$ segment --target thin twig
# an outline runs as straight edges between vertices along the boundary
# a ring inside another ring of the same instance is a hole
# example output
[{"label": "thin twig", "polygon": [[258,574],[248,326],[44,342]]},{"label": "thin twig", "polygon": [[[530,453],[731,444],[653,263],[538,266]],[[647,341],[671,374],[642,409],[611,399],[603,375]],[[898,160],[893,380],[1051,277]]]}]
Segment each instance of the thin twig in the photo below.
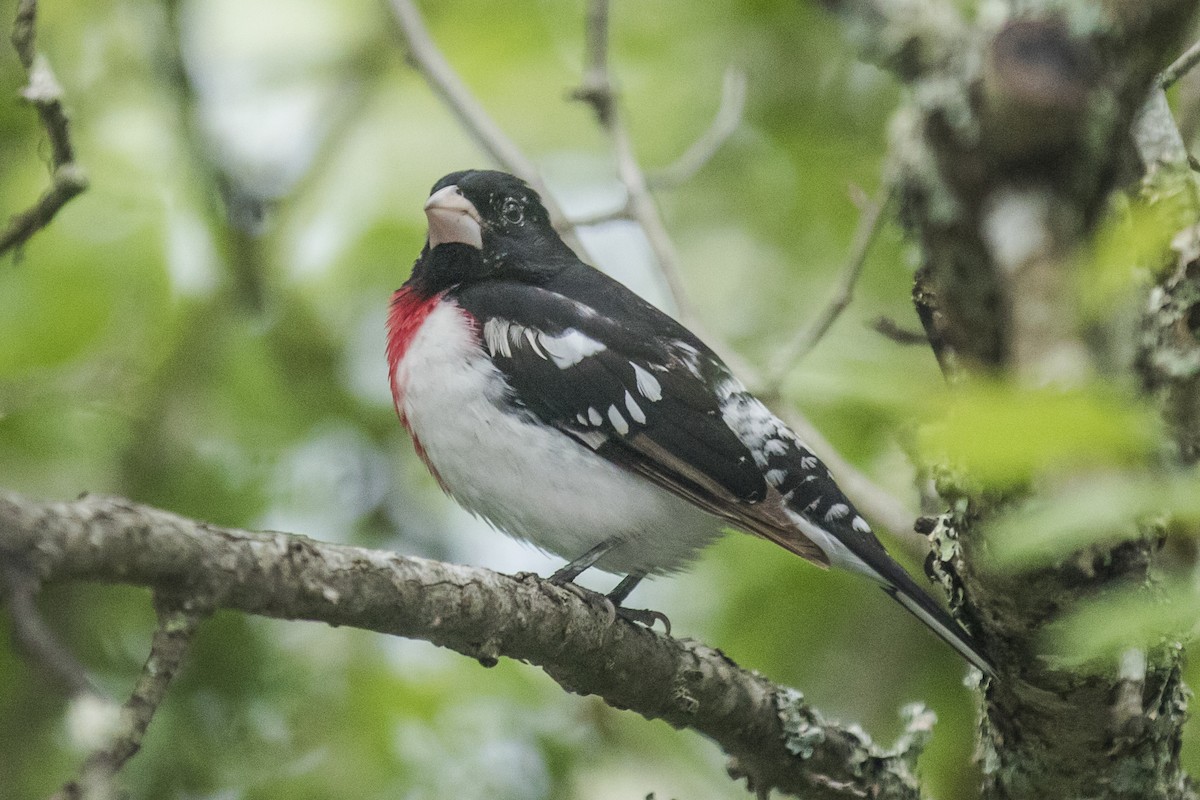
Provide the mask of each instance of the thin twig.
[{"label": "thin twig", "polygon": [[85,171],[77,164],[69,132],[68,118],[61,102],[62,90],[47,60],[36,51],[37,0],[20,0],[10,39],[28,76],[28,83],[21,93],[22,97],[35,107],[51,143],[52,172],[51,185],[30,208],[12,216],[7,227],[0,234],[0,255],[25,243],[38,231],[47,226],[64,205],[87,188],[88,183]]},{"label": "thin twig", "polygon": [[1190,47],[1158,75],[1158,85],[1164,90],[1170,87],[1200,62],[1200,40]]},{"label": "thin twig", "polygon": [[615,221],[632,221],[630,208],[627,202],[618,207],[598,212],[590,215],[572,218],[569,223],[573,228],[588,227]]},{"label": "thin twig", "polygon": [[893,319],[885,316],[879,316],[869,323],[870,327],[875,331],[891,341],[901,345],[910,346],[928,345],[928,339],[924,332],[910,329],[903,327]]},{"label": "thin twig", "polygon": [[709,127],[674,163],[648,176],[648,182],[651,188],[660,189],[681,185],[692,179],[713,157],[740,125],[744,112],[747,94],[747,77],[743,70],[730,65],[724,75],[721,101],[718,110]]},{"label": "thin twig", "polygon": [[106,743],[88,756],[76,779],[66,784],[53,796],[52,800],[77,800],[110,794],[114,777],[141,747],[144,736],[173,679],[182,665],[203,615],[166,602],[156,596],[158,624],[154,634],[149,655],[133,691],[122,707],[118,726]]},{"label": "thin twig", "polygon": [[409,54],[410,61],[451,112],[458,118],[464,129],[497,165],[523,180],[539,193],[555,228],[561,232],[569,245],[578,252],[582,252],[579,242],[560,207],[548,190],[536,166],[507,135],[489,114],[450,65],[433,40],[415,3],[410,0],[389,0],[389,6]]},{"label": "thin twig", "polygon": [[586,66],[580,88],[572,96],[589,104],[595,112],[600,126],[609,136],[614,153],[619,179],[626,189],[630,216],[641,228],[651,248],[660,271],[667,283],[678,313],[687,324],[695,325],[697,317],[689,301],[678,267],[678,256],[648,187],[645,175],[637,160],[628,130],[624,124],[613,90],[608,59],[609,0],[588,0],[585,38]]},{"label": "thin twig", "polygon": [[841,272],[841,276],[834,293],[820,313],[805,327],[798,330],[791,340],[776,353],[768,370],[768,378],[763,391],[770,397],[777,395],[783,380],[794,365],[806,356],[824,336],[852,300],[854,288],[863,268],[867,256],[885,219],[885,210],[890,204],[895,185],[890,179],[886,179],[877,196],[862,213],[847,260]]},{"label": "thin twig", "polygon": [[14,640],[31,660],[74,695],[91,694],[99,696],[100,692],[87,670],[46,623],[39,613],[34,600],[39,589],[39,583],[32,573],[18,568],[7,555],[4,563],[0,565],[0,586],[7,604]]}]

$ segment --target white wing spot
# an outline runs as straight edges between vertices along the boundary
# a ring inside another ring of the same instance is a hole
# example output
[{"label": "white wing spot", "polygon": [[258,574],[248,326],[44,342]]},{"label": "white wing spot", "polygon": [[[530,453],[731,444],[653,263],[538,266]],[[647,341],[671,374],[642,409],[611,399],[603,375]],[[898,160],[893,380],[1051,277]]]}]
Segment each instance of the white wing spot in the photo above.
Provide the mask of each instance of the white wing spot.
[{"label": "white wing spot", "polygon": [[608,412],[608,419],[619,434],[624,435],[629,432],[629,426],[627,422],[616,407],[615,405],[610,405]]},{"label": "white wing spot", "polygon": [[597,426],[601,425],[603,421],[603,418],[599,412],[593,407],[589,407],[588,412],[588,417],[592,425]]},{"label": "white wing spot", "polygon": [[810,470],[815,469],[818,463],[817,457],[809,455],[801,458],[800,464],[803,469]]},{"label": "white wing spot", "polygon": [[699,365],[699,351],[694,347],[682,341],[675,341],[673,344],[674,348],[682,353],[682,360],[685,366],[693,376],[701,379],[702,375]]},{"label": "white wing spot", "polygon": [[525,328],[525,336],[530,346],[534,353],[543,359],[548,359],[548,357],[543,351],[539,345],[538,341],[542,334],[530,328]]},{"label": "white wing spot", "polygon": [[492,318],[485,323],[483,332],[486,346],[489,352],[493,357],[500,355],[507,357],[511,357],[511,351],[508,339],[510,324],[507,320]]},{"label": "white wing spot", "polygon": [[770,469],[765,474],[765,478],[770,485],[774,486],[778,486],[787,478],[787,471],[780,469]]},{"label": "white wing spot", "polygon": [[588,417],[582,412],[577,414],[576,418],[579,423],[580,424],[585,426],[589,424]]},{"label": "white wing spot", "polygon": [[764,444],[763,448],[764,454],[771,455],[781,456],[786,454],[788,450],[788,445],[784,441],[777,439],[770,439]]},{"label": "white wing spot", "polygon": [[630,392],[626,389],[625,394],[625,405],[628,412],[632,419],[640,424],[644,424],[647,420],[644,412],[636,402]]},{"label": "white wing spot", "polygon": [[635,371],[636,386],[639,392],[645,397],[652,402],[660,401],[662,396],[661,389],[661,385],[657,379],[647,370],[634,362],[629,362]]},{"label": "white wing spot", "polygon": [[541,335],[541,344],[555,365],[561,369],[565,369],[577,364],[585,358],[604,351],[607,347],[602,343],[593,339],[576,329],[570,328],[556,336]]},{"label": "white wing spot", "polygon": [[850,512],[848,505],[842,503],[838,503],[831,506],[825,514],[825,521],[831,521],[843,518]]},{"label": "white wing spot", "polygon": [[863,533],[870,533],[871,529],[868,523],[860,516],[856,515],[852,521],[852,528],[856,531]]}]

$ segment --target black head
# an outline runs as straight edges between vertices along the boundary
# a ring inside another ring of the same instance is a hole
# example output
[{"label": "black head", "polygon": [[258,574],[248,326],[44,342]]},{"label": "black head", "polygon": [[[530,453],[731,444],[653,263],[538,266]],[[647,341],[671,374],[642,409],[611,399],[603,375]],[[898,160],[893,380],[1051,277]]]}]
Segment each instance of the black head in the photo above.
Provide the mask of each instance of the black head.
[{"label": "black head", "polygon": [[429,224],[427,245],[417,269],[426,266],[438,275],[436,282],[444,285],[439,288],[491,278],[504,278],[537,284],[575,261],[575,255],[563,242],[550,224],[549,216],[537,193],[516,177],[499,171],[469,170],[449,174],[435,183],[425,209]]}]

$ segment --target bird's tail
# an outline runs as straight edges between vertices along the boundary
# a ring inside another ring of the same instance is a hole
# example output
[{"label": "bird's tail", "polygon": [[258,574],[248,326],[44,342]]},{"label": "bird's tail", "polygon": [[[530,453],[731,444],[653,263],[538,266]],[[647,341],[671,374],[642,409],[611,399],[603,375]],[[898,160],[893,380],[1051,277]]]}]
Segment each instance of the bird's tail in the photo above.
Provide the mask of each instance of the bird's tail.
[{"label": "bird's tail", "polygon": [[883,590],[971,663],[989,677],[996,678],[995,668],[983,654],[972,636],[967,632],[903,571],[897,569],[882,585]]}]

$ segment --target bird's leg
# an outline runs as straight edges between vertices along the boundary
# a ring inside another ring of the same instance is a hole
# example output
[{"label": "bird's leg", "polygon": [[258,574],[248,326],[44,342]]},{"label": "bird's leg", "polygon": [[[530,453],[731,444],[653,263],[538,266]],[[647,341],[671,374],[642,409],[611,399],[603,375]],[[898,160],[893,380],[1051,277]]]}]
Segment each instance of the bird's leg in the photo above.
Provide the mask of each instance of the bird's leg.
[{"label": "bird's leg", "polygon": [[609,626],[615,621],[617,610],[615,605],[606,597],[579,586],[573,582],[580,574],[592,566],[620,543],[619,539],[613,538],[604,541],[590,549],[581,556],[573,560],[552,574],[546,581],[570,591],[586,603],[598,597],[605,605]]},{"label": "bird's leg", "polygon": [[614,605],[616,615],[633,622],[652,628],[656,621],[661,621],[668,636],[671,632],[671,624],[669,618],[663,613],[647,609],[633,609],[627,608],[622,605],[628,596],[632,592],[645,576],[644,571],[627,574],[605,598]]},{"label": "bird's leg", "polygon": [[581,556],[573,560],[555,572],[547,579],[550,583],[561,586],[571,584],[583,572],[590,568],[621,542],[619,538],[611,538],[600,543],[589,550]]},{"label": "bird's leg", "polygon": [[645,577],[645,573],[639,572],[633,572],[625,576],[618,584],[607,596],[616,606],[620,606],[641,581]]}]

